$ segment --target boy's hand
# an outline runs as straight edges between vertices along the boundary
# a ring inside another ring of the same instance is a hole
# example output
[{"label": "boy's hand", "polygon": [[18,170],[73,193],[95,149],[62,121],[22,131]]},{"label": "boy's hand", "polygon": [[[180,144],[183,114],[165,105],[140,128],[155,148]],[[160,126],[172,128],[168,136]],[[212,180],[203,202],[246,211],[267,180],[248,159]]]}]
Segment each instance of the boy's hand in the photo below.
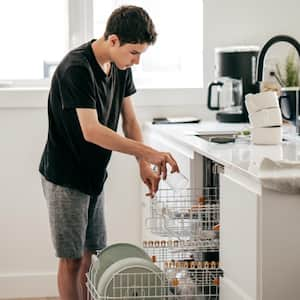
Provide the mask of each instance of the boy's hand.
[{"label": "boy's hand", "polygon": [[149,191],[146,195],[146,196],[150,196],[152,198],[154,197],[158,189],[159,184],[160,180],[160,175],[152,169],[151,165],[145,161],[141,160],[139,163],[140,169],[140,175],[142,180],[147,186],[149,190]]},{"label": "boy's hand", "polygon": [[159,176],[162,175],[162,178],[165,180],[167,176],[167,165],[168,163],[171,167],[171,173],[178,172],[179,172],[179,168],[176,161],[175,160],[170,153],[166,152],[160,152],[153,149],[150,150],[152,151],[149,151],[145,152],[142,158],[149,163],[154,164],[156,167],[157,172]]}]

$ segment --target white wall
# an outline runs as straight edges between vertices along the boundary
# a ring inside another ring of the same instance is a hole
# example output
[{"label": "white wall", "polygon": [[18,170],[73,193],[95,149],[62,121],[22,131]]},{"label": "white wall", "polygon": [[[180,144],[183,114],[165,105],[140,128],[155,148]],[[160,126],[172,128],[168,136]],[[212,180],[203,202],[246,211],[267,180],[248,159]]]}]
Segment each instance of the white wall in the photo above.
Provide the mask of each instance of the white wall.
[{"label": "white wall", "polygon": [[298,0],[288,0],[284,1],[276,0],[245,0],[241,1],[237,0],[204,0],[204,77],[205,87],[214,77],[214,48],[221,46],[244,45],[257,45],[261,47],[272,37],[279,34],[285,34],[290,35],[300,41],[300,35],[299,16],[300,4]]},{"label": "white wall", "polygon": [[[0,228],[1,246],[0,253],[0,298],[18,297],[51,296],[57,293],[55,280],[56,264],[50,240],[46,207],[42,194],[37,169],[40,156],[47,132],[46,107],[47,91],[7,91],[3,89],[0,92],[0,138],[1,142],[0,153]],[[290,34],[300,40],[300,28],[298,23],[300,7],[297,0],[278,1],[264,0],[239,1],[235,0],[204,0],[204,71],[205,87],[213,78],[214,48],[218,46],[249,44],[257,44],[261,46],[271,37],[276,34]],[[141,193],[138,176],[138,169],[133,158],[119,154],[114,154],[109,169],[109,179],[106,186],[106,205],[109,242],[126,241],[139,244],[141,236],[140,204]],[[141,123],[155,116],[197,115],[203,118],[211,118],[214,114],[206,110],[206,90],[145,90],[138,92],[135,98],[136,110]],[[184,41],[188,46],[192,47],[192,41]]]}]

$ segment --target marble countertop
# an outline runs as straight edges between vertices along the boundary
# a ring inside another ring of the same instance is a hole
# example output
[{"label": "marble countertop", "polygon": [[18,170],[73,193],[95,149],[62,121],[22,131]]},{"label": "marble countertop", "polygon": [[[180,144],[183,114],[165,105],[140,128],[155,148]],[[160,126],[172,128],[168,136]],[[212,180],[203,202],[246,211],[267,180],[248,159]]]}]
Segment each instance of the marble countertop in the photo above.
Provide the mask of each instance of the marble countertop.
[{"label": "marble countertop", "polygon": [[300,137],[295,135],[293,126],[284,126],[283,131],[284,141],[278,145],[255,145],[251,143],[250,137],[238,137],[234,143],[220,144],[210,142],[195,135],[197,134],[218,133],[223,133],[238,132],[242,130],[249,129],[249,123],[222,123],[215,121],[203,121],[197,124],[179,124],[153,125],[150,123],[145,124],[145,129],[149,130],[153,133],[158,133],[161,135],[178,142],[209,158],[210,158],[226,167],[235,168],[246,174],[259,178],[259,169],[261,161],[266,157],[276,161],[284,160],[287,161],[300,161]]}]

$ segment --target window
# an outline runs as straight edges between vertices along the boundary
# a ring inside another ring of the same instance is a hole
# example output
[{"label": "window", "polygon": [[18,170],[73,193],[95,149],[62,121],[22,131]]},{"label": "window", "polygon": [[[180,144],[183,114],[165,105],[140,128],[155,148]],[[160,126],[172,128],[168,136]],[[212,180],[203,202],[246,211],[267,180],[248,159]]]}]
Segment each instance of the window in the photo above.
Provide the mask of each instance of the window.
[{"label": "window", "polygon": [[57,63],[67,51],[68,47],[67,31],[68,25],[67,2],[63,0],[2,0],[0,4],[0,26],[1,48],[0,55],[0,81],[7,80],[30,80],[43,79],[52,73]]},{"label": "window", "polygon": [[0,35],[1,39],[0,72],[0,83],[11,81],[16,84],[35,85],[48,84],[47,78],[51,76],[57,64],[69,50],[92,38],[97,38],[103,35],[106,22],[113,9],[124,4],[130,4],[142,6],[146,9],[153,20],[159,35],[156,44],[150,47],[142,57],[139,65],[133,68],[135,82],[137,87],[202,87],[202,33],[203,29],[202,18],[202,0],[186,0],[183,5],[183,1],[162,0],[164,1],[138,0],[126,1],[120,0],[0,0]]},{"label": "window", "polygon": [[102,35],[104,31],[106,21],[112,10],[117,7],[124,4],[131,4],[141,6],[146,9],[153,20],[158,34],[158,38],[156,44],[148,48],[147,52],[141,56],[140,65],[133,67],[135,82],[137,86],[174,87],[202,87],[202,63],[203,50],[202,45],[203,24],[202,17],[202,0],[196,0],[177,1],[171,0],[155,1],[147,0],[133,0],[129,1],[121,0],[112,0],[108,1],[94,0],[94,8],[93,12],[94,26],[94,36],[98,37]]}]

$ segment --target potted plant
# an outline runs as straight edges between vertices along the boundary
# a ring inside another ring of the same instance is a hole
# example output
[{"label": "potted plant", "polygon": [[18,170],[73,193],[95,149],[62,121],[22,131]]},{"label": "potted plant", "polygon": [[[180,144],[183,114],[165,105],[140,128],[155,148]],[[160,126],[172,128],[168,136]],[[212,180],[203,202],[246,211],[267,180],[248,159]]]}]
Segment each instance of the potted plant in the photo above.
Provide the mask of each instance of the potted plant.
[{"label": "potted plant", "polygon": [[298,87],[300,82],[299,73],[300,75],[300,67],[298,59],[298,56],[295,56],[296,53],[294,49],[291,49],[289,53],[286,58],[284,67],[282,69],[277,62],[276,67],[275,65],[276,70],[273,75],[277,80],[282,87]]},{"label": "potted plant", "polygon": [[275,69],[276,71],[272,74],[280,85],[279,98],[279,103],[284,121],[292,123],[298,127],[299,112],[300,112],[299,106],[300,90],[300,68],[298,56],[295,50],[292,48],[286,58],[284,66],[280,67],[278,63],[276,64]]}]

